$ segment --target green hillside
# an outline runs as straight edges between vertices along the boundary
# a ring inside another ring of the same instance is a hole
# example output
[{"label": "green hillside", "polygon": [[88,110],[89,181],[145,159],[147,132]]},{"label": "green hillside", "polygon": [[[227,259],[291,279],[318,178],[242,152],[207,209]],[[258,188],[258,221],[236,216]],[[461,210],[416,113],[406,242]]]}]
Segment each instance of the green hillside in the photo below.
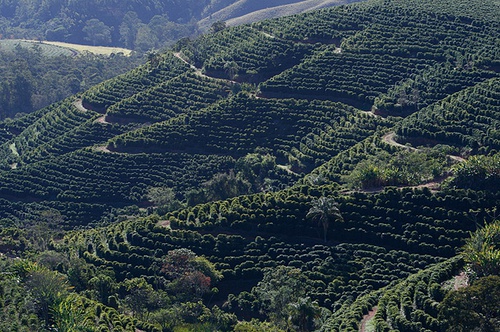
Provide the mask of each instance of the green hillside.
[{"label": "green hillside", "polygon": [[324,0],[320,2],[292,0],[274,0],[265,2],[252,0],[162,0],[127,0],[120,2],[108,0],[52,0],[48,2],[39,0],[26,0],[20,1],[0,0],[0,39],[22,39],[45,40],[97,46],[120,46],[140,52],[145,52],[153,48],[162,48],[173,43],[182,38],[194,36],[209,30],[213,23],[243,16],[251,15],[239,24],[254,22],[261,19],[301,13],[309,10],[335,6],[351,2],[343,0]]},{"label": "green hillside", "polygon": [[213,31],[194,40],[183,39],[165,53],[148,53],[148,63],[37,112],[0,123],[0,330],[43,331],[464,331],[474,328],[494,332],[499,321],[498,298],[487,299],[487,293],[498,294],[499,282],[499,136],[500,9],[497,1],[452,1],[374,0]]}]

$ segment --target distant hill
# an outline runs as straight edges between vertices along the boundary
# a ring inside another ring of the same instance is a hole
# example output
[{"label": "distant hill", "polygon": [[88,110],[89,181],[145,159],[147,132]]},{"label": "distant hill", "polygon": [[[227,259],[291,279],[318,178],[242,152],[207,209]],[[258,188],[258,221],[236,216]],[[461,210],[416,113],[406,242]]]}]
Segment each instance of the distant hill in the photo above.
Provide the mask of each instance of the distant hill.
[{"label": "distant hill", "polygon": [[[298,1],[282,0],[269,2],[228,0],[195,1],[191,0],[144,1],[132,0],[117,2],[109,0],[101,1],[92,0],[88,1],[79,0],[75,1],[57,0],[42,4],[34,0],[15,2],[2,0],[0,4],[0,38],[21,38],[36,39],[102,46],[119,46],[144,52],[152,48],[159,48],[169,45],[183,37],[194,36],[207,30],[213,22],[220,20],[224,21],[259,11],[256,15],[246,17],[238,24],[250,22],[264,18],[300,13],[312,9],[343,4],[347,1]],[[267,13],[267,7],[274,7]]]},{"label": "distant hill", "polygon": [[199,21],[199,26],[204,30],[208,29],[213,22],[218,21],[226,21],[228,25],[232,26],[250,23],[266,19],[273,18],[300,13],[307,11],[354,2],[357,0],[324,0],[320,1],[314,0],[281,0],[269,1],[247,0],[240,0],[220,10],[213,13]]}]

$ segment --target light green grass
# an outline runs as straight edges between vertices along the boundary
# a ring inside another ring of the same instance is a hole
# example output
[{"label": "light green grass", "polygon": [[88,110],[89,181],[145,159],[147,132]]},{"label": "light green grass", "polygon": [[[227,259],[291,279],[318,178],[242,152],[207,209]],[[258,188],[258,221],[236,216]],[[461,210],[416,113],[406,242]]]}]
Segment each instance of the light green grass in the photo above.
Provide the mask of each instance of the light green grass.
[{"label": "light green grass", "polygon": [[122,53],[128,57],[131,53],[133,51],[128,49],[115,47],[93,46],[60,42],[44,41],[43,43],[75,50],[78,52],[82,52],[87,51],[94,54],[107,55]]},{"label": "light green grass", "polygon": [[56,56],[65,55],[69,56],[78,54],[86,51],[95,54],[104,55],[108,56],[114,54],[122,53],[128,57],[132,51],[128,49],[113,47],[94,46],[48,41],[37,41],[31,40],[7,39],[5,40],[0,40],[0,50],[8,50],[12,51],[17,45],[27,48],[31,48],[36,45],[40,47],[44,56]]}]

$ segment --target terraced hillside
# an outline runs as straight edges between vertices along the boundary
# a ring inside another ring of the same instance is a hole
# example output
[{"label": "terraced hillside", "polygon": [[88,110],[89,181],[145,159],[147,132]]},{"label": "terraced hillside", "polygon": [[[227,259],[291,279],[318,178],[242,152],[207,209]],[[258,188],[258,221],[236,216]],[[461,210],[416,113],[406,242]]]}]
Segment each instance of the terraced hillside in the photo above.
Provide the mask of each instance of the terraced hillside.
[{"label": "terraced hillside", "polygon": [[[51,299],[50,308],[37,305],[2,311],[6,322],[14,322],[19,315],[29,315],[42,331],[54,327],[62,330],[77,321],[91,331],[111,329],[127,331],[298,331],[415,330],[438,331],[454,328],[447,309],[454,294],[446,284],[472,264],[456,254],[475,230],[497,219],[499,172],[498,153],[499,55],[500,10],[496,1],[411,1],[376,0],[225,29],[191,40],[181,40],[171,51],[151,55],[147,64],[28,116],[0,123],[0,219],[5,240],[0,241],[0,250],[8,257],[22,256],[39,262],[0,261],[10,274],[0,275],[0,284],[7,285],[12,274],[20,283],[0,295],[6,309],[22,301],[22,289],[28,289],[35,304],[43,303],[31,275],[62,281],[73,287]],[[475,288],[475,275],[468,273],[469,281]],[[491,282],[476,274],[479,284]],[[497,237],[490,248],[496,253]]]}]

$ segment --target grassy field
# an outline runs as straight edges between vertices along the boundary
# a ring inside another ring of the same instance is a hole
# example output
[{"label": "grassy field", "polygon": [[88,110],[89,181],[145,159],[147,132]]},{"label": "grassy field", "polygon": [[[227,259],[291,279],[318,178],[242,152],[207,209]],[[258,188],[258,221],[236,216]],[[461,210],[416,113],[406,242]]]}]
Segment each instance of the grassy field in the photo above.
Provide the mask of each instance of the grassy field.
[{"label": "grassy field", "polygon": [[127,56],[131,54],[132,50],[116,47],[93,46],[87,45],[75,44],[60,42],[47,41],[43,41],[43,43],[75,50],[78,52],[82,52],[87,51],[91,53],[105,55],[110,55],[114,53],[122,53]]},{"label": "grassy field", "polygon": [[131,54],[132,51],[128,49],[113,47],[94,46],[48,41],[41,41],[25,40],[13,39],[11,40],[0,40],[0,50],[2,49],[7,50],[12,49],[19,45],[23,47],[31,47],[34,45],[39,45],[43,53],[47,56],[70,55],[75,55],[79,53],[87,51],[94,54],[106,55],[110,55],[114,53],[122,53],[127,56]]}]

